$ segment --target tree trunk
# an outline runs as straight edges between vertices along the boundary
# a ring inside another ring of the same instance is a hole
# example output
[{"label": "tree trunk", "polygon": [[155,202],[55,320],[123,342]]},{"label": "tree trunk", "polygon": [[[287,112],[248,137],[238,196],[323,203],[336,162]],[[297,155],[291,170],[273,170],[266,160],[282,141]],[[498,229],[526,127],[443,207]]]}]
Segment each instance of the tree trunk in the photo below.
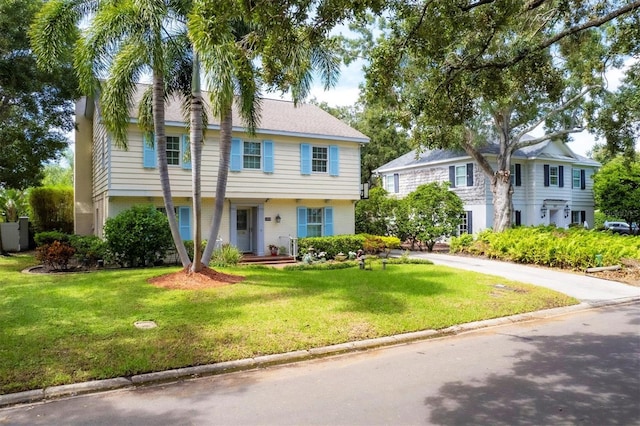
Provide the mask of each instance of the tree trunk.
[{"label": "tree trunk", "polygon": [[192,91],[190,113],[190,150],[191,156],[192,178],[193,218],[193,240],[194,250],[193,261],[191,269],[192,272],[200,272],[203,265],[201,255],[201,217],[202,213],[201,184],[202,121],[202,100],[200,84],[199,60],[198,55],[194,50],[192,85]]},{"label": "tree trunk", "polygon": [[220,155],[215,200],[215,205],[212,223],[210,232],[206,247],[203,254],[202,260],[204,264],[208,264],[213,253],[220,228],[224,205],[229,167],[232,129],[232,110],[230,106],[222,118],[220,126]]},{"label": "tree trunk", "polygon": [[494,211],[493,224],[493,230],[496,232],[502,232],[506,230],[511,226],[512,198],[513,190],[509,173],[500,173],[500,170],[493,178],[491,184],[491,188],[493,195],[493,207]]},{"label": "tree trunk", "polygon": [[165,117],[164,104],[164,83],[162,73],[154,69],[153,78],[153,116],[156,148],[157,154],[159,174],[163,197],[170,228],[174,243],[182,264],[186,269],[191,263],[187,252],[180,235],[172,197],[168,169],[166,151]]}]

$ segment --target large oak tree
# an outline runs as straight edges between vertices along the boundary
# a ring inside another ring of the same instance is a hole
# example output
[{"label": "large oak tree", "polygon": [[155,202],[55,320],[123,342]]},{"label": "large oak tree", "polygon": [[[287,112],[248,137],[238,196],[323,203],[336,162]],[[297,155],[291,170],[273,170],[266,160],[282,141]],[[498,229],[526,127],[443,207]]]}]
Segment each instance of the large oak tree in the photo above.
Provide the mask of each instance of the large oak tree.
[{"label": "large oak tree", "polygon": [[[604,29],[623,25],[637,18],[640,1],[591,1],[573,2],[560,0],[522,1],[489,0],[475,1],[426,0],[418,2],[396,4],[388,29],[375,49],[371,66],[367,69],[367,101],[371,103],[394,96],[400,124],[410,130],[414,143],[418,146],[450,148],[459,147],[475,160],[490,182],[494,206],[493,228],[499,232],[510,226],[512,210],[510,168],[512,154],[518,149],[550,139],[568,139],[569,134],[584,130],[588,116],[582,106],[589,92],[595,92],[603,86],[602,76],[612,62],[612,52]],[[478,149],[487,143],[495,143],[500,147],[496,163],[491,163]],[[531,139],[528,134],[543,124],[547,134]]]}]

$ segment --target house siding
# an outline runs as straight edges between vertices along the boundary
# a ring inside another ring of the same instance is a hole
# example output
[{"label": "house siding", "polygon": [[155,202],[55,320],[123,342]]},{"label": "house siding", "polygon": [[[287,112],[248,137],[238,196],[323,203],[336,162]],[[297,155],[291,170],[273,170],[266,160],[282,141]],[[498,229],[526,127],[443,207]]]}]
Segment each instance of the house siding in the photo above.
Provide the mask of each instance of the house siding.
[{"label": "house siding", "polygon": [[[598,167],[597,163],[576,155],[565,145],[558,141],[548,141],[526,152],[512,158],[513,169],[520,171],[520,186],[516,185],[516,180],[514,176],[512,202],[513,210],[512,223],[516,224],[516,214],[522,225],[554,224],[561,227],[568,226],[571,222],[571,214],[566,215],[566,211],[584,211],[588,222],[593,224],[594,206],[592,177]],[[436,149],[417,159],[410,153],[380,167],[376,172],[384,177],[397,173],[400,183],[400,189],[397,195],[402,197],[416,189],[419,185],[431,182],[450,181],[455,178],[455,166],[465,165],[470,158],[459,157],[457,153],[444,154]],[[463,200],[465,210],[472,212],[474,233],[493,226],[493,195],[491,190],[489,177],[485,176],[478,165],[474,163],[473,170],[473,186],[459,186],[450,188]],[[558,178],[564,185],[545,185],[545,165],[562,170],[562,176]],[[585,169],[585,189],[572,188],[572,168]],[[497,169],[495,159],[490,154],[487,158],[494,169]],[[543,218],[541,209],[543,205],[548,209]],[[428,158],[435,158],[431,163]],[[418,166],[415,161],[421,161]]]}]

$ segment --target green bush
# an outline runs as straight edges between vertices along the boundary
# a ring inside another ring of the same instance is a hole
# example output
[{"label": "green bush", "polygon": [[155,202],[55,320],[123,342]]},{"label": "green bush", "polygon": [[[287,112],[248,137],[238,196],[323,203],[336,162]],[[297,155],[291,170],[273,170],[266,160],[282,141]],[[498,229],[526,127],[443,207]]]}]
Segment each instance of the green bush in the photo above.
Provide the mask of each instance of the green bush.
[{"label": "green bush", "polygon": [[312,237],[302,238],[298,240],[299,257],[303,257],[308,251],[309,247],[313,247],[316,253],[324,252],[327,253],[327,258],[332,259],[339,253],[347,254],[350,250],[354,252],[363,247],[366,237],[362,234],[356,235],[344,235],[324,237]]},{"label": "green bush", "polygon": [[242,253],[238,249],[238,248],[229,244],[224,244],[219,248],[214,250],[212,256],[210,264],[211,266],[218,267],[234,266],[237,265],[242,257]]},{"label": "green bush", "polygon": [[622,258],[628,258],[640,260],[640,238],[622,236],[615,234],[589,231],[579,227],[566,230],[549,226],[539,226],[537,227],[516,227],[500,233],[495,233],[491,231],[482,231],[473,242],[469,243],[467,236],[463,242],[461,237],[452,241],[452,251],[465,252],[476,255],[482,255],[492,258],[522,263],[581,270],[596,266],[596,255],[603,255],[603,265],[610,265],[619,264]]},{"label": "green bush", "polygon": [[459,252],[467,251],[469,247],[474,241],[473,235],[465,233],[457,237],[452,237],[450,243],[450,252],[454,253]]},{"label": "green bush", "polygon": [[34,239],[37,245],[38,246],[49,245],[56,241],[63,242],[70,242],[71,236],[63,232],[57,231],[46,231],[44,232],[39,232],[34,235]]},{"label": "green bush", "polygon": [[56,230],[68,233],[73,233],[73,189],[64,187],[40,187],[31,189],[29,196],[29,202],[32,214],[31,221],[36,232],[50,231]]},{"label": "green bush", "polygon": [[160,212],[152,205],[138,205],[122,212],[116,217],[107,219],[104,229],[105,238],[109,254],[113,261],[123,267],[150,266],[162,262],[168,252],[174,245],[166,216]]},{"label": "green bush", "polygon": [[[194,260],[194,244],[193,240],[186,240],[182,242],[184,243],[184,244],[190,259]],[[200,254],[202,254],[206,246],[207,242],[207,240],[201,240],[201,245]]]},{"label": "green bush", "polygon": [[99,260],[104,260],[107,256],[107,243],[99,237],[93,235],[83,236],[73,235],[70,239],[71,244],[75,250],[75,258],[84,266],[95,266]]}]

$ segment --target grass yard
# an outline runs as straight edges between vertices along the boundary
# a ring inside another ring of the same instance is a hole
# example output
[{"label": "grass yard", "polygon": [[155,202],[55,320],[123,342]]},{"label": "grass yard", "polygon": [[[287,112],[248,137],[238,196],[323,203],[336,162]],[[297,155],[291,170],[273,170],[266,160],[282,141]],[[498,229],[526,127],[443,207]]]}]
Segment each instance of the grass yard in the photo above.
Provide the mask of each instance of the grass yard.
[{"label": "grass yard", "polygon": [[[378,263],[372,271],[355,268],[331,270],[289,270],[261,267],[239,267],[220,270],[247,277],[242,283],[203,290],[168,290],[155,287],[147,282],[148,278],[176,271],[175,267],[68,274],[21,274],[22,269],[36,263],[31,255],[0,256],[0,394],[96,379],[108,378],[283,352],[425,329],[440,329],[456,324],[578,303],[575,299],[544,289],[485,275],[426,264],[389,264],[384,271]],[[158,328],[141,330],[132,325],[138,320],[154,320]]]}]

